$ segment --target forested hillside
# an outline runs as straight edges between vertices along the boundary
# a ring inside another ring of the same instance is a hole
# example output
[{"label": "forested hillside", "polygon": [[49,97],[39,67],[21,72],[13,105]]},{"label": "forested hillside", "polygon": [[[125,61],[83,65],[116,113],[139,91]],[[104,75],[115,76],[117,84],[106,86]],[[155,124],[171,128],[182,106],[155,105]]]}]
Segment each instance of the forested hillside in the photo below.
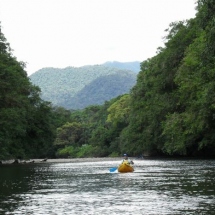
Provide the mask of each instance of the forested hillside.
[{"label": "forested hillside", "polygon": [[111,99],[129,92],[131,88],[135,85],[136,81],[136,76],[126,71],[120,71],[116,73],[111,75],[102,76],[96,79],[89,84],[87,85],[81,90],[73,97],[68,98],[64,103],[64,107],[68,108],[69,110],[72,106],[73,108],[74,109],[82,109],[90,105],[98,105],[102,104],[106,101],[111,100]]},{"label": "forested hillside", "polygon": [[30,76],[32,83],[40,87],[41,91],[41,96],[44,100],[52,102],[53,105],[57,106],[61,106],[68,109],[78,109],[86,107],[90,105],[97,104],[103,104],[107,100],[111,99],[119,95],[129,92],[131,88],[135,85],[136,81],[136,75],[134,72],[100,65],[96,65],[94,66],[86,66],[77,68],[73,67],[68,67],[64,69],[50,68],[44,68],[36,72]]},{"label": "forested hillside", "polygon": [[127,130],[129,134],[127,137],[128,145],[135,143],[135,147],[131,152],[145,151],[169,154],[172,155],[203,155],[215,154],[215,87],[215,21],[215,2],[211,0],[199,0],[198,3],[196,18],[170,24],[165,42],[165,47],[159,49],[157,55],[141,64],[141,71],[138,76],[138,81],[131,93],[131,104],[130,121]]},{"label": "forested hillside", "polygon": [[124,70],[130,70],[137,73],[140,71],[140,63],[142,63],[138,61],[130,62],[123,62],[113,61],[109,61],[103,64],[102,65],[114,68],[116,68]]}]

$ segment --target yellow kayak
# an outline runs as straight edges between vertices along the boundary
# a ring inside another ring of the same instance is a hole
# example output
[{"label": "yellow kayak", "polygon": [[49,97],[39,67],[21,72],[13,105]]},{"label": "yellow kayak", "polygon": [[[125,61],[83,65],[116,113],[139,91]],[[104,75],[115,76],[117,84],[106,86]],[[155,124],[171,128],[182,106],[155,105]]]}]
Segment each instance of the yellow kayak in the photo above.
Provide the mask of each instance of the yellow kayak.
[{"label": "yellow kayak", "polygon": [[118,170],[118,172],[124,173],[129,172],[133,172],[134,170],[133,166],[131,165],[126,161],[123,162],[123,163],[119,165]]}]

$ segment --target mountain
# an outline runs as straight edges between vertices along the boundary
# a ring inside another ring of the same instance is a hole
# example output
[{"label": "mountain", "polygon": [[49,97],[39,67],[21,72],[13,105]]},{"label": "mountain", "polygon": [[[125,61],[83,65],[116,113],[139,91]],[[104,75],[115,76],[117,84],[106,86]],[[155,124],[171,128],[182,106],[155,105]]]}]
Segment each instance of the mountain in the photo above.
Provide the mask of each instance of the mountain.
[{"label": "mountain", "polygon": [[95,66],[72,67],[68,67],[63,69],[55,68],[44,68],[34,73],[29,77],[32,83],[40,87],[41,91],[41,97],[43,100],[52,102],[53,105],[65,107],[67,109],[81,109],[87,106],[97,104],[102,104],[106,101],[118,96],[129,92],[131,88],[136,84],[137,73],[129,70],[124,70],[106,66],[104,65],[93,65]]},{"label": "mountain", "polygon": [[124,69],[133,71],[137,73],[139,73],[140,69],[140,63],[142,63],[138,61],[130,62],[123,62],[113,61],[109,61],[101,65],[107,66],[113,68]]}]

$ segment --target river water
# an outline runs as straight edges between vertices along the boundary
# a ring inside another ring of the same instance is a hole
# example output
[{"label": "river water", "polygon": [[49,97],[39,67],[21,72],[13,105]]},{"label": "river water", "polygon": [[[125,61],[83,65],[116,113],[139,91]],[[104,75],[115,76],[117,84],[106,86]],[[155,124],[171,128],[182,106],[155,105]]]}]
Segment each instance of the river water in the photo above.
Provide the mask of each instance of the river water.
[{"label": "river water", "polygon": [[74,163],[47,163],[16,165],[0,165],[0,214],[53,215],[62,215],[66,214],[87,215],[93,214],[104,215],[120,214],[127,215],[135,215],[142,214],[146,215],[189,214],[215,214],[215,160],[171,160],[167,159],[155,160],[141,160],[134,160],[135,164],[135,171],[132,173],[110,173],[109,169],[118,165],[119,161],[84,162]]}]

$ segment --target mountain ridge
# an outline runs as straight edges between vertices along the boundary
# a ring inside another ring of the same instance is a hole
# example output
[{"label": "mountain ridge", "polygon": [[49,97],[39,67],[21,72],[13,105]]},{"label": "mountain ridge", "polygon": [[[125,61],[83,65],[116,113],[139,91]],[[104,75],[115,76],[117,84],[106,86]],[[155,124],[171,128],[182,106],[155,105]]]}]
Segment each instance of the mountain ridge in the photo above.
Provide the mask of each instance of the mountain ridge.
[{"label": "mountain ridge", "polygon": [[[114,67],[114,65],[110,66],[104,65],[90,65],[79,67],[67,67],[62,69],[49,67],[40,69],[28,77],[34,85],[39,86],[41,90],[41,98],[46,101],[50,101],[55,106],[61,106],[68,109],[77,109],[84,108],[87,106],[95,104],[101,104],[105,101],[117,96],[128,92],[133,87],[136,82],[137,73],[133,70],[122,69]],[[120,63],[118,67],[123,67],[123,63]],[[105,85],[107,87],[104,89]],[[96,81],[94,80],[99,79]]]}]

